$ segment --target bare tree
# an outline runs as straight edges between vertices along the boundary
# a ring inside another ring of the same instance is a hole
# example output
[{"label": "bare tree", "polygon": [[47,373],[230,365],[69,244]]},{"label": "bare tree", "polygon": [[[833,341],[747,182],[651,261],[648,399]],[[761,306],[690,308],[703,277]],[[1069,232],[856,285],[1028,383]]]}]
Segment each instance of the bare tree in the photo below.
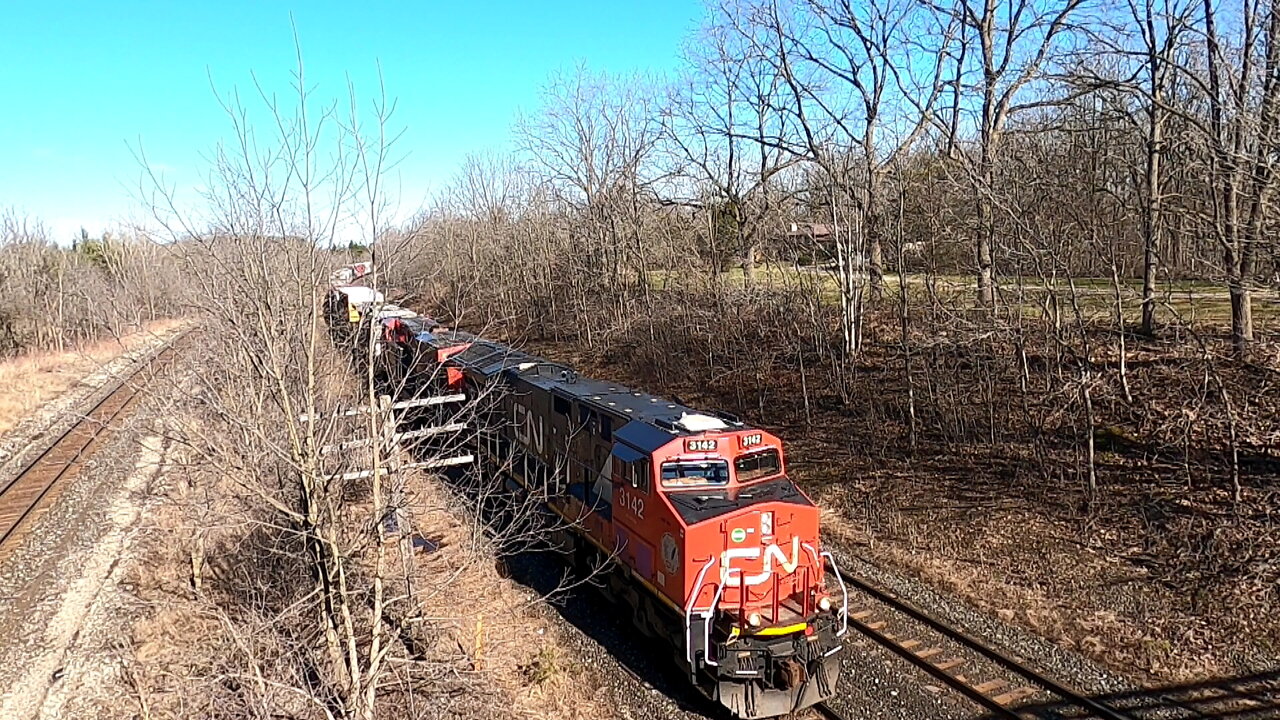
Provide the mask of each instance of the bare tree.
[{"label": "bare tree", "polygon": [[7,210],[0,215],[0,356],[36,351],[64,351],[89,341],[117,338],[156,320],[181,314],[183,295],[176,268],[163,251],[141,238],[105,231],[97,238],[82,230],[82,237],[69,248],[53,242],[46,228],[38,221]]},{"label": "bare tree", "polygon": [[727,235],[728,250],[739,254],[746,284],[752,285],[762,233],[768,229],[767,218],[779,209],[770,201],[774,178],[796,162],[796,157],[778,145],[776,138],[786,136],[785,117],[777,107],[782,84],[770,61],[760,56],[757,49],[724,26],[706,26],[688,55],[689,72],[679,81],[663,120],[667,140],[675,152],[678,176],[684,179],[676,191],[687,196],[683,202],[702,206],[711,218],[711,233]]},{"label": "bare tree", "polygon": [[1231,300],[1231,334],[1234,351],[1243,356],[1254,338],[1251,292],[1257,254],[1274,214],[1273,197],[1276,182],[1275,157],[1280,135],[1280,13],[1271,3],[1260,0],[1242,0],[1233,19],[1239,34],[1226,37],[1220,24],[1224,9],[1209,0],[1204,0],[1203,10],[1204,77],[1198,79],[1208,102],[1208,122],[1197,122],[1209,149],[1209,186],[1211,230],[1222,252],[1224,272]]},{"label": "bare tree", "polygon": [[[996,227],[997,161],[1008,124],[1018,113],[1059,102],[1058,98],[1027,94],[1028,89],[1043,76],[1046,66],[1054,61],[1078,26],[1074,22],[1089,0],[1017,0],[1006,5],[993,0],[960,0],[947,4],[937,4],[932,7],[955,18],[960,24],[961,51],[956,55],[954,83],[957,89],[950,116],[942,126],[961,134],[973,126],[976,136],[973,143],[953,141],[971,182],[977,229],[976,250],[978,302],[990,308],[996,303],[997,285],[995,262]],[[960,88],[971,88],[972,101]]]},{"label": "bare tree", "polygon": [[527,154],[534,169],[540,171],[559,201],[586,212],[591,225],[587,230],[608,254],[599,267],[620,279],[622,266],[613,244],[622,233],[610,211],[627,195],[641,193],[650,181],[648,160],[659,135],[656,108],[646,82],[640,78],[612,78],[578,67],[575,72],[555,75],[543,92],[543,104],[537,114],[520,118],[516,128],[522,150]]},{"label": "bare tree", "polygon": [[1146,53],[1140,70],[1144,81],[1136,86],[1144,99],[1145,129],[1145,156],[1142,216],[1143,254],[1141,330],[1149,336],[1155,331],[1156,293],[1156,279],[1164,237],[1164,205],[1166,189],[1164,160],[1170,83],[1175,79],[1175,57],[1188,24],[1193,3],[1174,0],[1130,0],[1128,9],[1141,38],[1140,48]]},{"label": "bare tree", "polygon": [[[825,188],[829,224],[835,237],[835,258],[843,312],[844,352],[855,356],[861,348],[864,289],[868,279],[876,299],[883,293],[883,231],[884,179],[889,169],[927,128],[929,114],[943,87],[940,69],[952,32],[926,27],[927,16],[914,3],[890,1],[855,4],[847,2],[811,2],[787,4],[772,1],[746,6],[724,5],[718,10],[724,27],[732,28],[741,40],[753,46],[755,54],[769,63],[768,75],[781,81],[783,90],[774,101],[786,119],[774,132],[755,141],[783,149],[820,167],[825,177],[817,186]],[[911,61],[918,32],[937,39],[937,62],[923,67]]]},{"label": "bare tree", "polygon": [[[258,87],[261,106],[250,111],[234,92],[220,98],[232,124],[232,139],[216,148],[206,213],[199,215],[145,164],[144,190],[153,203],[157,238],[168,242],[192,289],[205,334],[218,338],[196,368],[203,411],[197,426],[179,430],[178,438],[206,462],[221,469],[269,511],[257,519],[264,532],[279,533],[282,553],[311,579],[310,591],[276,588],[288,601],[276,608],[283,628],[291,628],[299,648],[322,648],[314,657],[300,650],[301,677],[312,679],[298,690],[334,717],[373,718],[393,653],[405,653],[391,609],[409,601],[402,591],[393,590],[394,567],[379,524],[390,499],[385,477],[392,462],[378,443],[337,460],[366,465],[369,497],[365,503],[349,505],[352,477],[325,449],[355,432],[374,439],[383,435],[371,412],[355,415],[355,424],[332,412],[338,403],[379,404],[370,375],[359,394],[341,391],[345,364],[333,362],[321,309],[323,292],[338,255],[332,250],[358,235],[368,246],[385,227],[386,202],[381,180],[392,161],[393,136],[387,133],[393,105],[381,94],[368,112],[359,107],[352,87],[345,114],[340,103],[316,101],[299,54],[291,104]],[[290,683],[277,671],[256,666],[251,673]],[[271,128],[264,132],[249,121],[254,115],[270,118]],[[296,624],[299,608],[312,622]]]}]

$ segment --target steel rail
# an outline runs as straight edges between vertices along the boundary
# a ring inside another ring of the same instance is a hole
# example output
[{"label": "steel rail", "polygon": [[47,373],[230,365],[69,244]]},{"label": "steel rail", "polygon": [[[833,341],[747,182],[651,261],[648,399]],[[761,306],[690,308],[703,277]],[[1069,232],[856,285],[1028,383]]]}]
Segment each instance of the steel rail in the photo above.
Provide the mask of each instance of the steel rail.
[{"label": "steel rail", "polygon": [[[1081,708],[1086,709],[1095,716],[1107,720],[1135,720],[1132,716],[1105,705],[1033,669],[964,632],[945,624],[888,592],[856,577],[846,577],[845,581],[865,594],[986,658],[1005,669]],[[863,633],[907,659],[990,710],[1010,718],[1021,717],[1016,712],[1000,705],[965,683],[956,679],[925,660],[915,657],[914,653],[859,622],[855,626]]]},{"label": "steel rail", "polygon": [[900,657],[908,661],[995,715],[1012,720],[1021,720],[1021,716],[1012,710],[1000,704],[968,683],[953,676],[927,659],[919,656],[910,649],[906,647],[858,620],[854,620],[850,624],[857,630]]},{"label": "steel rail", "polygon": [[819,702],[810,708],[827,720],[847,720],[846,716],[833,708],[825,702]]},{"label": "steel rail", "polygon": [[[172,357],[174,344],[181,335],[169,341],[138,364],[115,386],[86,411],[84,415],[49,443],[0,489],[0,499],[8,495],[39,470],[56,468],[51,477],[42,483],[34,498],[28,501],[9,526],[0,532],[0,545],[4,544],[21,528],[54,488],[66,477],[71,470],[81,464],[115,421],[130,409],[143,389],[134,382],[144,371],[161,365]],[[67,453],[68,457],[54,461],[56,454]]]}]

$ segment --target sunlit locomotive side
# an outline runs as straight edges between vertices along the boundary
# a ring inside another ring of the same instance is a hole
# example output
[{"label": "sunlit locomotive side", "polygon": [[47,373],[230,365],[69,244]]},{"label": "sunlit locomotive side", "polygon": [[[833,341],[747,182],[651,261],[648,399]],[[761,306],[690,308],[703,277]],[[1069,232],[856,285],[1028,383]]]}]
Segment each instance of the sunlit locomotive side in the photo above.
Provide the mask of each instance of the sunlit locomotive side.
[{"label": "sunlit locomotive side", "polygon": [[819,508],[787,477],[784,447],[779,437],[726,415],[699,410],[611,383],[581,377],[571,369],[467,334],[435,330],[414,320],[386,318],[383,339],[386,366],[413,385],[413,376],[430,377],[432,383],[491,398],[476,451],[492,467],[503,467],[513,490],[537,497],[566,522],[565,542],[582,565],[604,568],[605,588],[641,635],[662,640],[673,649],[673,658],[701,691],[743,718],[771,717],[804,708],[830,697],[836,688],[847,610],[846,594],[837,572],[829,578],[819,535]]}]

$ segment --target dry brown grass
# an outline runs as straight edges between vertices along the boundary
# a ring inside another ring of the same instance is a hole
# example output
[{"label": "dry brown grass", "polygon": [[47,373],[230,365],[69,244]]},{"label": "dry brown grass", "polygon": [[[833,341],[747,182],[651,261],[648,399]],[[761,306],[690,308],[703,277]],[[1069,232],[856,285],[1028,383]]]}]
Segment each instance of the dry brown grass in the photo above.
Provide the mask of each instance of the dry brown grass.
[{"label": "dry brown grass", "polygon": [[[138,600],[139,613],[122,632],[118,650],[122,669],[115,684],[103,688],[96,716],[105,718],[150,717],[261,717],[285,715],[306,720],[323,720],[324,712],[310,699],[304,674],[297,671],[309,658],[288,628],[308,621],[279,606],[300,596],[271,585],[291,579],[306,583],[295,560],[279,553],[289,534],[264,525],[259,500],[228,475],[199,462],[197,454],[176,446],[156,490],[165,498],[151,511],[135,564],[126,571],[128,589]],[[467,720],[502,718],[586,720],[616,716],[599,696],[603,691],[592,670],[576,659],[534,592],[502,576],[495,564],[493,547],[448,488],[433,477],[407,472],[406,500],[415,530],[438,543],[438,550],[402,557],[399,545],[389,543],[388,621],[408,620],[393,651],[393,671],[385,678],[376,717],[460,718]],[[356,487],[349,502],[352,524],[369,516],[367,489]],[[375,546],[364,546],[351,568],[371,572]],[[182,425],[199,434],[218,430],[197,416]],[[197,556],[202,580],[198,589],[193,582]]]},{"label": "dry brown grass", "polygon": [[145,344],[156,337],[170,333],[183,324],[181,320],[167,319],[154,322],[137,331],[117,339],[104,340],[61,352],[36,352],[0,362],[0,434],[8,432],[25,416],[68,390],[110,361]]},{"label": "dry brown grass", "polygon": [[559,629],[538,610],[540,600],[530,590],[500,576],[496,568],[494,550],[457,511],[457,499],[433,477],[410,477],[406,488],[416,527],[440,543],[440,550],[417,557],[413,570],[419,614],[433,627],[435,659],[476,675],[508,718],[560,718],[567,720],[614,717],[615,713],[598,698],[599,682],[592,669],[584,666],[563,643]]}]

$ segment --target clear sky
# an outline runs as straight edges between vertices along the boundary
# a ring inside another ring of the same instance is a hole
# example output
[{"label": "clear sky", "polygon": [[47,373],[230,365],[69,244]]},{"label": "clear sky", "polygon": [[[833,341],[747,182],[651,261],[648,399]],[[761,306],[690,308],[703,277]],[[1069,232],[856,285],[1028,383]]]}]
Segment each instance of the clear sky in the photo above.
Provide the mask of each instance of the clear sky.
[{"label": "clear sky", "polygon": [[108,225],[135,217],[139,165],[129,147],[138,147],[180,187],[197,186],[208,163],[202,158],[230,129],[209,81],[224,91],[236,85],[244,96],[252,93],[251,71],[272,91],[288,93],[294,57],[290,12],[297,26],[308,76],[320,96],[343,97],[348,74],[363,98],[376,93],[379,62],[389,95],[399,101],[394,125],[406,130],[398,150],[407,156],[390,182],[401,188],[400,207],[417,207],[431,190],[446,182],[467,152],[509,148],[511,123],[517,111],[536,107],[538,89],[550,73],[582,62],[594,71],[665,71],[676,66],[679,46],[703,14],[701,0],[545,0],[477,2],[274,2],[269,0],[76,2],[0,0],[0,206],[43,220],[64,243],[83,226],[95,235]]}]

